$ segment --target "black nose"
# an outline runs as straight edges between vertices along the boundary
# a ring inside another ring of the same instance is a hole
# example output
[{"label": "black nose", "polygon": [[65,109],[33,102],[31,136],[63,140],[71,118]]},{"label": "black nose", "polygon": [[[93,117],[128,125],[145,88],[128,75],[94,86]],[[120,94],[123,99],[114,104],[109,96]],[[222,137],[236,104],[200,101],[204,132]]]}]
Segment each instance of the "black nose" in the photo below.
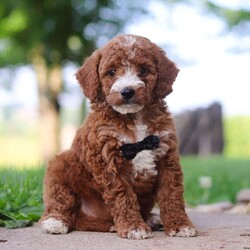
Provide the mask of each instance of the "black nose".
[{"label": "black nose", "polygon": [[123,98],[123,99],[127,100],[131,99],[134,95],[135,94],[135,90],[131,88],[124,88],[121,92],[121,94]]}]

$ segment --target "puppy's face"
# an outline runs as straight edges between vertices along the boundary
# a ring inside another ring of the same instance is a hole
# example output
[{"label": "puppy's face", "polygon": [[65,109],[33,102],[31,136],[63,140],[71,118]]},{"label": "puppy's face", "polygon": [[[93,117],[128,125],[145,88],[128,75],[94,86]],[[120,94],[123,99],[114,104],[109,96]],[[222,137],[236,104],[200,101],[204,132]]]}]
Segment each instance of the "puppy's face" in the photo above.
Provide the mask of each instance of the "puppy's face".
[{"label": "puppy's face", "polygon": [[96,51],[91,57],[87,59],[85,63],[77,73],[77,78],[83,88],[84,93],[93,102],[97,102],[106,101],[113,109],[122,114],[135,113],[143,109],[148,104],[157,99],[162,99],[172,91],[172,84],[178,72],[173,62],[168,59],[160,48],[145,38],[129,35],[124,35],[115,38],[108,43],[105,47]]},{"label": "puppy's face", "polygon": [[126,36],[114,43],[110,43],[103,52],[103,55],[100,61],[99,69],[100,81],[103,92],[109,105],[115,110],[122,114],[135,113],[143,109],[146,104],[149,103],[152,97],[152,92],[156,82],[157,76],[157,66],[152,55],[151,55],[150,51],[146,50],[144,45],[140,39],[136,39],[135,37]]}]

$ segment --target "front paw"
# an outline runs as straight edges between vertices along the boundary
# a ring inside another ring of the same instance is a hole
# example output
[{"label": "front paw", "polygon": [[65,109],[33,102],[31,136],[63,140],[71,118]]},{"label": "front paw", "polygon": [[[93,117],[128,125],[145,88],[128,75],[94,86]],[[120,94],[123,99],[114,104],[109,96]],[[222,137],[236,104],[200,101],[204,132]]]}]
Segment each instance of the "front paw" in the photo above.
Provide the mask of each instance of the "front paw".
[{"label": "front paw", "polygon": [[66,234],[68,232],[68,228],[63,221],[57,219],[53,217],[49,217],[49,218],[41,222],[42,229],[45,233],[54,234]]},{"label": "front paw", "polygon": [[198,232],[197,231],[194,227],[190,227],[186,226],[187,227],[182,227],[177,229],[171,230],[169,231],[168,235],[174,237],[193,237],[197,236]]},{"label": "front paw", "polygon": [[120,237],[128,239],[132,239],[137,240],[147,239],[152,237],[152,230],[146,224],[142,224],[139,226],[131,226],[128,228],[118,229],[118,233]]}]

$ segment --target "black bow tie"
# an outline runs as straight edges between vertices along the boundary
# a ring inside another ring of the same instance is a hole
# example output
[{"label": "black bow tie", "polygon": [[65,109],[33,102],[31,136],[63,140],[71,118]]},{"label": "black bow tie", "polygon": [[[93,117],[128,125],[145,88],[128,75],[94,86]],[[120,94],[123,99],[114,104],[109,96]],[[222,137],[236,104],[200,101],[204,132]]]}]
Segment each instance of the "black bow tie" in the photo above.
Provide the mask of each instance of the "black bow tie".
[{"label": "black bow tie", "polygon": [[122,145],[121,150],[123,155],[126,159],[131,160],[140,152],[143,150],[151,150],[155,149],[159,147],[159,137],[154,135],[149,135],[143,140],[139,142],[127,144]]}]

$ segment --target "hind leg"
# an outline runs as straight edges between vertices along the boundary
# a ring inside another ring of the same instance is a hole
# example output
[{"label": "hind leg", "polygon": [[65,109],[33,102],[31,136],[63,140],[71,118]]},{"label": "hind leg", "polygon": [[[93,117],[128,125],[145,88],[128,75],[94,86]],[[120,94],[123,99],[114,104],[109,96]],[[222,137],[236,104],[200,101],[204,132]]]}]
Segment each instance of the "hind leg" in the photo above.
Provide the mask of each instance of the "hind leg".
[{"label": "hind leg", "polygon": [[93,217],[89,217],[89,216],[83,213],[82,212],[80,216],[77,216],[75,224],[75,229],[81,231],[87,231],[106,232],[113,232],[114,230],[114,224],[112,220],[108,219],[102,219]]},{"label": "hind leg", "polygon": [[107,209],[102,197],[100,193],[99,193],[95,190],[92,189],[85,192],[81,198],[81,203],[77,212],[75,223],[75,230],[86,231],[87,231],[110,232],[113,231],[114,226],[113,219],[113,218],[110,213]]},{"label": "hind leg", "polygon": [[146,221],[146,223],[152,230],[153,231],[163,231],[164,229],[164,227],[159,214],[153,213],[151,213]]}]

